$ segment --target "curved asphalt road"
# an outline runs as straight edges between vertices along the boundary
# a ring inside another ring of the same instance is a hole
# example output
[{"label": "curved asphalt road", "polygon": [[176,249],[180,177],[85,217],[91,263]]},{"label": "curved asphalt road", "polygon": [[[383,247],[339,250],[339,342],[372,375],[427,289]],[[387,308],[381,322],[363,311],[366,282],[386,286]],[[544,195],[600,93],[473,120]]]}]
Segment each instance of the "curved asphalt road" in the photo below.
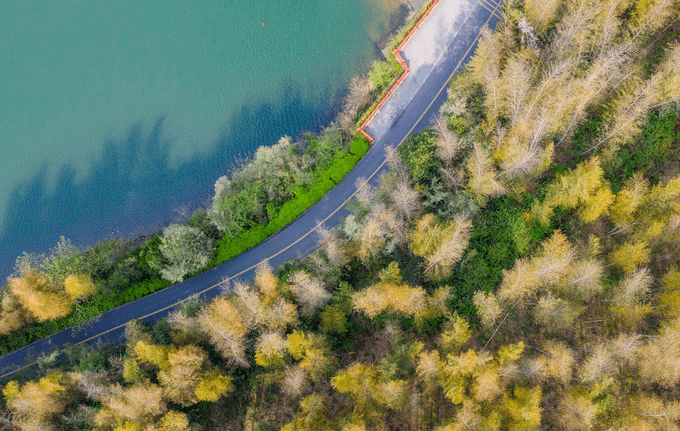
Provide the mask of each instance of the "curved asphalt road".
[{"label": "curved asphalt road", "polygon": [[412,134],[426,128],[446,98],[446,87],[455,72],[459,70],[474,52],[481,28],[486,24],[493,27],[499,18],[493,13],[488,0],[480,0],[434,70],[406,108],[383,137],[375,141],[366,155],[346,177],[320,200],[287,226],[257,246],[197,276],[135,301],[105,312],[92,321],[59,332],[6,355],[0,357],[0,378],[4,378],[35,364],[34,359],[41,354],[60,348],[65,344],[93,343],[99,341],[113,341],[121,338],[126,324],[130,319],[144,319],[150,321],[165,317],[179,303],[196,294],[206,298],[213,298],[219,294],[225,280],[252,280],[256,266],[263,260],[268,260],[274,268],[292,259],[305,256],[316,248],[318,239],[314,229],[319,222],[326,227],[336,226],[347,213],[346,203],[354,196],[356,179],[363,176],[371,184],[377,183],[381,173],[387,170],[385,159],[385,146],[397,146]]}]

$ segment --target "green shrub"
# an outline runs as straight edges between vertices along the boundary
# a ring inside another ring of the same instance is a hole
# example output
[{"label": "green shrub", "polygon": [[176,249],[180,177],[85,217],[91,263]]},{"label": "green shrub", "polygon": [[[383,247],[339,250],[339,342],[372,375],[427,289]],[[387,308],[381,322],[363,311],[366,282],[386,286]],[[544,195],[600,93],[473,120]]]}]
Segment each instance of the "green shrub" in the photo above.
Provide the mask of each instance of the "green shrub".
[{"label": "green shrub", "polygon": [[369,77],[374,89],[379,91],[391,83],[398,75],[401,71],[401,66],[396,63],[389,60],[384,61],[374,61],[372,65],[372,69],[369,73]]},{"label": "green shrub", "polygon": [[172,224],[165,229],[161,238],[162,244],[158,247],[167,263],[164,268],[160,271],[163,278],[176,282],[182,281],[185,275],[198,270],[207,266],[214,256],[214,244],[211,238],[207,237],[200,229],[184,225]]},{"label": "green shrub", "polygon": [[160,235],[156,234],[148,238],[132,256],[130,256],[142,272],[152,277],[156,277],[160,275],[160,271],[165,264],[162,254],[159,248],[162,243]]},{"label": "green shrub", "polygon": [[455,268],[451,278],[445,283],[456,287],[456,292],[452,307],[463,316],[474,316],[472,297],[477,290],[488,292],[493,291],[502,279],[502,271],[513,266],[516,259],[529,253],[546,237],[554,230],[554,226],[527,226],[521,216],[526,209],[523,204],[519,204],[510,197],[506,196],[490,201],[473,219],[473,228],[469,247],[460,263]]},{"label": "green shrub", "polygon": [[621,147],[612,161],[605,168],[605,176],[612,184],[614,191],[618,191],[629,178],[636,172],[640,172],[653,183],[658,182],[660,169],[668,161],[680,159],[680,112],[676,110],[669,110],[665,113],[655,112],[650,115],[640,134],[631,142]]},{"label": "green shrub", "polygon": [[350,152],[356,156],[363,157],[367,152],[369,148],[369,144],[368,140],[363,137],[357,137],[352,140],[350,144]]},{"label": "green shrub", "polygon": [[[105,252],[106,244],[104,244],[98,249],[93,248],[90,252],[81,253],[80,249],[72,244],[70,240],[62,236],[56,246],[46,253],[37,254],[29,253],[25,253],[17,259],[15,266],[15,275],[21,273],[25,268],[30,267],[45,275],[53,281],[60,283],[69,275],[76,273],[82,273],[90,275],[93,279],[99,279],[110,270],[111,264],[105,260]],[[117,246],[114,243],[104,242],[110,245]]]},{"label": "green shrub", "polygon": [[149,277],[149,273],[143,270],[135,256],[121,260],[106,281],[105,286],[114,291],[122,291],[126,289],[131,285],[139,282]]},{"label": "green shrub", "polygon": [[308,146],[305,153],[313,157],[316,161],[318,166],[325,167],[333,163],[335,157],[338,152],[342,150],[343,145],[341,131],[334,129],[330,129],[321,137],[314,137],[308,136]]},{"label": "green shrub", "polygon": [[439,175],[439,170],[442,165],[441,161],[437,155],[437,148],[435,142],[435,136],[434,132],[428,130],[410,137],[404,144],[399,147],[399,153],[411,176],[416,183],[424,185],[429,183],[431,178]]},{"label": "green shrub", "polygon": [[210,218],[206,209],[200,208],[194,212],[185,224],[188,226],[200,229],[206,236],[214,241],[221,239],[222,235],[217,227]]},{"label": "green shrub", "polygon": [[[267,224],[262,224],[252,227],[237,238],[225,239],[219,242],[217,254],[211,265],[217,265],[251,248],[285,226],[320,199],[344,177],[356,164],[360,159],[359,155],[349,154],[345,151],[339,151],[335,156],[333,163],[325,168],[317,169],[315,176],[317,180],[311,188],[297,187],[294,192],[295,197],[282,205],[276,214]],[[359,152],[364,149],[364,144],[357,142],[353,147]]]},{"label": "green shrub", "polygon": [[[79,304],[73,312],[59,319],[26,325],[9,335],[0,336],[0,354],[5,354],[66,328],[76,325],[82,325],[103,312],[170,286],[173,282],[160,278],[160,273],[168,268],[179,254],[181,258],[186,251],[186,238],[178,234],[173,247],[158,234],[149,237],[134,250],[129,251],[136,243],[117,240],[105,241],[82,254],[64,238],[49,255],[24,255],[19,262],[42,266],[58,277],[80,268],[84,273],[107,274],[103,284],[106,288],[90,300]],[[217,193],[216,204],[237,207],[239,198],[250,201],[239,215],[248,221],[237,226],[241,236],[234,238],[224,234],[211,265],[216,265],[233,257],[256,245],[285,226],[320,199],[348,173],[368,150],[368,142],[362,137],[355,138],[349,145],[351,153],[337,147],[336,134],[330,133],[318,142],[314,151],[334,154],[331,163],[326,166],[318,165],[312,173],[313,182],[302,182],[293,188],[286,189],[285,193],[292,195],[292,199],[269,203],[266,214],[261,205],[257,204],[257,215],[253,216],[254,207],[253,202],[263,196],[263,182],[256,182],[241,188],[242,194],[235,198],[227,193]],[[186,226],[180,226],[181,231],[190,232],[193,239],[201,238],[198,255],[207,250],[202,246],[218,233],[212,214],[200,209],[188,221]],[[274,147],[262,147],[256,155],[257,163],[249,165],[242,172],[238,180],[246,183],[253,167],[261,167],[292,154],[293,149],[283,140]],[[219,182],[224,190],[231,190],[231,180],[224,179]],[[198,271],[197,267],[185,273],[190,275]],[[260,219],[258,224],[253,223],[253,219]],[[161,331],[157,336],[163,338]],[[190,255],[197,254],[195,249]],[[164,237],[168,236],[167,228]]]},{"label": "green shrub", "polygon": [[210,217],[226,237],[235,237],[253,226],[264,217],[264,194],[259,181],[247,184],[244,189],[234,194],[228,194],[216,195],[213,201],[210,213]]}]

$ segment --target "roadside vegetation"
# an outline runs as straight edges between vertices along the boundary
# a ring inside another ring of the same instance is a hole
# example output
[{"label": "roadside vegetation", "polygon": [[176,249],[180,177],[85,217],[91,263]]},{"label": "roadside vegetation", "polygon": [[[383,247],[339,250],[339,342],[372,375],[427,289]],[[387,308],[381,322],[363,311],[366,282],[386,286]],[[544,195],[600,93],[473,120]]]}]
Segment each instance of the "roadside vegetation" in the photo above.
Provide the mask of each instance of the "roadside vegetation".
[{"label": "roadside vegetation", "polygon": [[[48,253],[24,255],[18,258],[14,272],[0,291],[0,354],[5,354],[58,331],[85,322],[108,310],[162,289],[223,262],[251,248],[285,226],[322,197],[346,175],[368,150],[370,144],[362,137],[355,135],[359,114],[385,92],[391,81],[390,75],[399,72],[388,62],[377,62],[368,74],[353,81],[336,122],[318,135],[307,134],[297,142],[285,136],[276,144],[259,148],[252,158],[217,180],[211,206],[197,211],[181,224],[172,224],[157,234],[133,239],[114,239],[102,242],[87,250],[80,250],[64,238]],[[420,15],[416,15],[399,34],[393,45],[399,42]]]},{"label": "roadside vegetation", "polygon": [[319,136],[308,135],[301,141],[294,143],[287,136],[274,146],[260,148],[250,162],[216,182],[212,206],[206,210],[199,210],[183,224],[171,224],[158,234],[132,240],[109,240],[83,252],[63,238],[53,250],[42,255],[26,254],[18,258],[15,271],[2,290],[0,304],[0,353],[4,354],[57,331],[90,319],[105,311],[163,288],[225,261],[254,246],[293,220],[339,182],[368,150],[368,142],[360,137],[345,142],[339,129],[328,128]]},{"label": "roadside vegetation", "polygon": [[[1,422],[7,429],[186,430],[232,429],[335,430],[409,429],[461,430],[604,429],[671,430],[680,428],[680,46],[679,2],[670,0],[524,1],[508,1],[496,30],[485,32],[469,68],[452,81],[448,99],[431,129],[388,151],[389,173],[373,188],[360,179],[351,213],[336,230],[319,230],[319,250],[306,259],[285,264],[276,273],[263,261],[252,284],[235,284],[211,302],[189,301],[154,326],[131,321],[124,346],[77,347],[40,359],[37,370],[4,384]],[[34,280],[65,284],[55,269]],[[64,286],[63,301],[79,301]],[[207,243],[201,235],[193,236],[198,249]]]},{"label": "roadside vegetation", "polygon": [[422,8],[414,13],[405,24],[396,33],[383,51],[384,60],[377,60],[372,63],[371,69],[367,75],[356,77],[353,81],[342,113],[339,118],[339,123],[341,127],[353,133],[359,125],[363,123],[392,88],[404,71],[402,66],[394,55],[394,51],[429,9],[435,0],[430,0],[424,3]]}]

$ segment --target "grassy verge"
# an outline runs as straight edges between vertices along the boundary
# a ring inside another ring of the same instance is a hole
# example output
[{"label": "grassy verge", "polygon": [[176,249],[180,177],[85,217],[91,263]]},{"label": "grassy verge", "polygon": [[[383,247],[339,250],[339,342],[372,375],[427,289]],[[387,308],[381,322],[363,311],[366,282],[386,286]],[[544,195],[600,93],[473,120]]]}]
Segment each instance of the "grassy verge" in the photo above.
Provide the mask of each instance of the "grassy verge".
[{"label": "grassy verge", "polygon": [[[315,180],[312,187],[296,190],[295,197],[282,206],[268,223],[255,226],[235,239],[219,243],[216,257],[207,269],[211,268],[255,246],[280,229],[288,224],[309,207],[320,199],[344,177],[368,151],[369,145],[365,139],[357,138],[351,142],[350,152],[340,151],[329,166],[315,171]],[[165,279],[153,278],[131,284],[121,291],[103,290],[89,301],[76,305],[72,312],[61,318],[26,325],[6,335],[0,336],[0,355],[4,355],[66,328],[84,324],[104,312],[175,284]]]},{"label": "grassy verge", "polygon": [[313,186],[307,189],[298,188],[295,193],[295,197],[283,205],[269,223],[257,225],[237,238],[225,241],[219,243],[216,256],[212,264],[213,266],[223,262],[251,248],[288,224],[308,208],[320,199],[342,179],[356,164],[368,150],[368,143],[364,138],[353,140],[350,152],[342,151],[336,155],[332,164],[326,168],[316,172],[316,180]]}]

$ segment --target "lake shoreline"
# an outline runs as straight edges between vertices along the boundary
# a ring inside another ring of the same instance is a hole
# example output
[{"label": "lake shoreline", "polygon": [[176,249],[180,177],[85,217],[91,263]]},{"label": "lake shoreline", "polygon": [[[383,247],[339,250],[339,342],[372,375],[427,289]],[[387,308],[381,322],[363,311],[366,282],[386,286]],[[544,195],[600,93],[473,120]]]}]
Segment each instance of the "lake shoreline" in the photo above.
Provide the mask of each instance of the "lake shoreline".
[{"label": "lake shoreline", "polygon": [[[13,270],[15,259],[24,252],[40,253],[54,246],[61,235],[71,238],[74,243],[83,248],[92,247],[99,242],[113,238],[131,239],[140,235],[151,235],[171,223],[181,221],[194,211],[209,204],[215,179],[229,172],[224,168],[233,166],[235,160],[253,154],[261,146],[274,144],[281,135],[301,136],[307,131],[318,132],[335,119],[347,88],[326,87],[315,99],[325,101],[320,106],[306,103],[305,88],[301,88],[295,77],[290,75],[281,96],[269,101],[255,101],[239,106],[232,115],[227,116],[228,122],[209,139],[210,149],[178,160],[172,149],[177,146],[176,125],[163,117],[148,118],[104,139],[100,154],[87,160],[87,170],[83,173],[79,165],[57,163],[45,166],[45,171],[7,188],[11,194],[3,215],[5,226],[0,236],[4,244],[0,275],[4,280]],[[272,32],[282,24],[273,18],[264,18],[266,27],[255,26],[249,32]],[[365,69],[377,51],[373,49],[357,57]],[[344,77],[352,67],[344,67],[333,73]],[[338,47],[336,56],[344,58],[347,48]],[[317,58],[318,54],[312,51],[309,59]],[[267,131],[256,124],[265,122]],[[140,178],[140,171],[151,172]],[[292,128],[293,120],[301,124]]]},{"label": "lake shoreline", "polygon": [[[136,267],[144,268],[148,267],[147,259],[157,256],[160,239],[158,231],[137,236],[118,236],[113,239],[100,240],[77,256],[112,256],[107,250],[113,248],[117,257],[104,280],[99,279],[98,284],[104,283],[109,288],[92,299],[80,305],[76,314],[71,313],[56,320],[50,320],[38,325],[33,324],[17,329],[22,334],[9,333],[13,340],[6,338],[0,345],[3,354],[14,350],[61,329],[81,324],[105,311],[147,295],[174,284],[164,279],[156,278],[135,279]],[[296,192],[295,198],[280,209],[280,214],[275,213],[271,222],[246,231],[232,240],[223,239],[217,251],[217,256],[209,266],[198,271],[192,271],[180,279],[194,276],[254,246],[284,227],[321,198],[350,171],[368,149],[368,143],[360,144],[361,139],[356,137],[350,142],[347,134],[343,140],[346,149],[339,152],[331,166],[316,171],[320,182],[304,193]],[[182,221],[196,227],[196,222],[203,227],[207,216],[206,210],[200,207]],[[327,140],[328,136],[322,138],[304,134],[307,145],[322,139]],[[115,279],[120,288],[114,288],[109,277],[119,277],[123,280]],[[357,125],[353,125],[348,133],[352,133]],[[315,123],[323,128],[320,120]],[[264,146],[259,149],[274,149]],[[373,97],[379,97],[381,93],[376,93]],[[233,171],[228,175],[233,177]]]}]

